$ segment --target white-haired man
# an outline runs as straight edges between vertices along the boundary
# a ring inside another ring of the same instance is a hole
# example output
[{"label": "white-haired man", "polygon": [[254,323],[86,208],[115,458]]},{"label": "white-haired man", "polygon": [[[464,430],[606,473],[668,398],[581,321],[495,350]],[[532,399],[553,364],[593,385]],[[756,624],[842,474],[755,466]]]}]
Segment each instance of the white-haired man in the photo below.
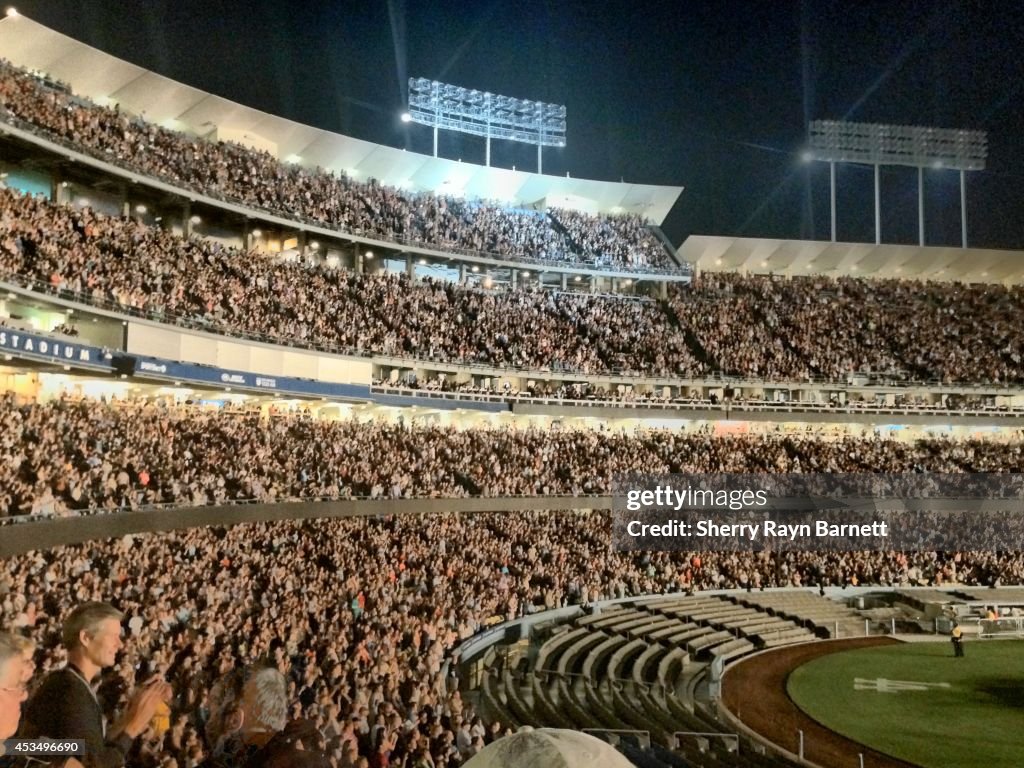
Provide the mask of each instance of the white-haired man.
[{"label": "white-haired man", "polygon": [[22,647],[15,636],[0,632],[0,740],[9,738],[16,733],[21,713],[21,704],[27,697],[27,691],[24,670],[24,659]]},{"label": "white-haired man", "polygon": [[229,671],[212,686],[208,699],[209,718],[206,725],[206,739],[211,751],[211,759],[203,765],[214,768],[329,768],[330,764],[319,750],[323,739],[312,723],[307,721],[288,722],[288,686],[284,675],[274,667],[259,664]]}]

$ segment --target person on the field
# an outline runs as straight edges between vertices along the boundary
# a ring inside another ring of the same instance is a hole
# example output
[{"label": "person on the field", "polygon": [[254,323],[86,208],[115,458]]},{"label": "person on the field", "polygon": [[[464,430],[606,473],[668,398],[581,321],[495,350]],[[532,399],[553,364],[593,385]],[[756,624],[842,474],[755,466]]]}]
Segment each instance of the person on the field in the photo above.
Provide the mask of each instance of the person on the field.
[{"label": "person on the field", "polygon": [[963,631],[959,624],[954,622],[951,634],[951,639],[954,649],[954,653],[955,657],[964,657],[963,644]]}]

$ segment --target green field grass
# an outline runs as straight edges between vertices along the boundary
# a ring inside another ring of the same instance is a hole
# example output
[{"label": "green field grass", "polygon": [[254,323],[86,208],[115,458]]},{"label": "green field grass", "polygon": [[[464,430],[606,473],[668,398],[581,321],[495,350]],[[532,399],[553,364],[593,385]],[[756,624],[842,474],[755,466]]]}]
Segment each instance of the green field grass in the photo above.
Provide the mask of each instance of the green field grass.
[{"label": "green field grass", "polygon": [[[789,695],[804,712],[831,729],[885,753],[928,768],[1021,768],[1024,764],[1024,641],[965,641],[965,658],[953,658],[951,643],[908,643],[825,655],[792,671],[787,682]],[[949,687],[884,692],[871,688],[881,679],[922,683],[947,683]],[[855,690],[856,677],[869,681],[867,690]]]}]

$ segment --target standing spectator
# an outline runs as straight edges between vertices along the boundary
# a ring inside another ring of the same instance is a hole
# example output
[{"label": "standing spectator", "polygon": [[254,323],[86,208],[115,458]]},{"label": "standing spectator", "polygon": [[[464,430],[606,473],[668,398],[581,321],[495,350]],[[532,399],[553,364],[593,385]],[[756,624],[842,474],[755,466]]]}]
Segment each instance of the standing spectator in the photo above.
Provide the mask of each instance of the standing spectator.
[{"label": "standing spectator", "polygon": [[162,701],[170,697],[170,687],[156,677],[130,698],[119,722],[111,730],[106,728],[96,690],[96,679],[103,669],[113,666],[121,646],[121,613],[108,604],[90,601],[75,608],[63,624],[62,641],[68,653],[68,665],[48,675],[27,705],[23,736],[30,738],[42,736],[58,739],[82,739],[87,750],[82,760],[86,768],[112,768],[123,765],[134,740],[146,729]]}]

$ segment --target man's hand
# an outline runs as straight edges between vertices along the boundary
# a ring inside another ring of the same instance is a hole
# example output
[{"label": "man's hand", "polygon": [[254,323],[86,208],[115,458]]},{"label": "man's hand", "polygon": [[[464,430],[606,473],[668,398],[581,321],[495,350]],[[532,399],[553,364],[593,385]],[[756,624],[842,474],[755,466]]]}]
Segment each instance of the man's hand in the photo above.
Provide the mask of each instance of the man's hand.
[{"label": "man's hand", "polygon": [[160,703],[169,701],[171,697],[171,686],[160,678],[153,678],[134,692],[120,719],[120,724],[113,729],[114,734],[122,732],[134,739],[146,730],[154,716]]}]

